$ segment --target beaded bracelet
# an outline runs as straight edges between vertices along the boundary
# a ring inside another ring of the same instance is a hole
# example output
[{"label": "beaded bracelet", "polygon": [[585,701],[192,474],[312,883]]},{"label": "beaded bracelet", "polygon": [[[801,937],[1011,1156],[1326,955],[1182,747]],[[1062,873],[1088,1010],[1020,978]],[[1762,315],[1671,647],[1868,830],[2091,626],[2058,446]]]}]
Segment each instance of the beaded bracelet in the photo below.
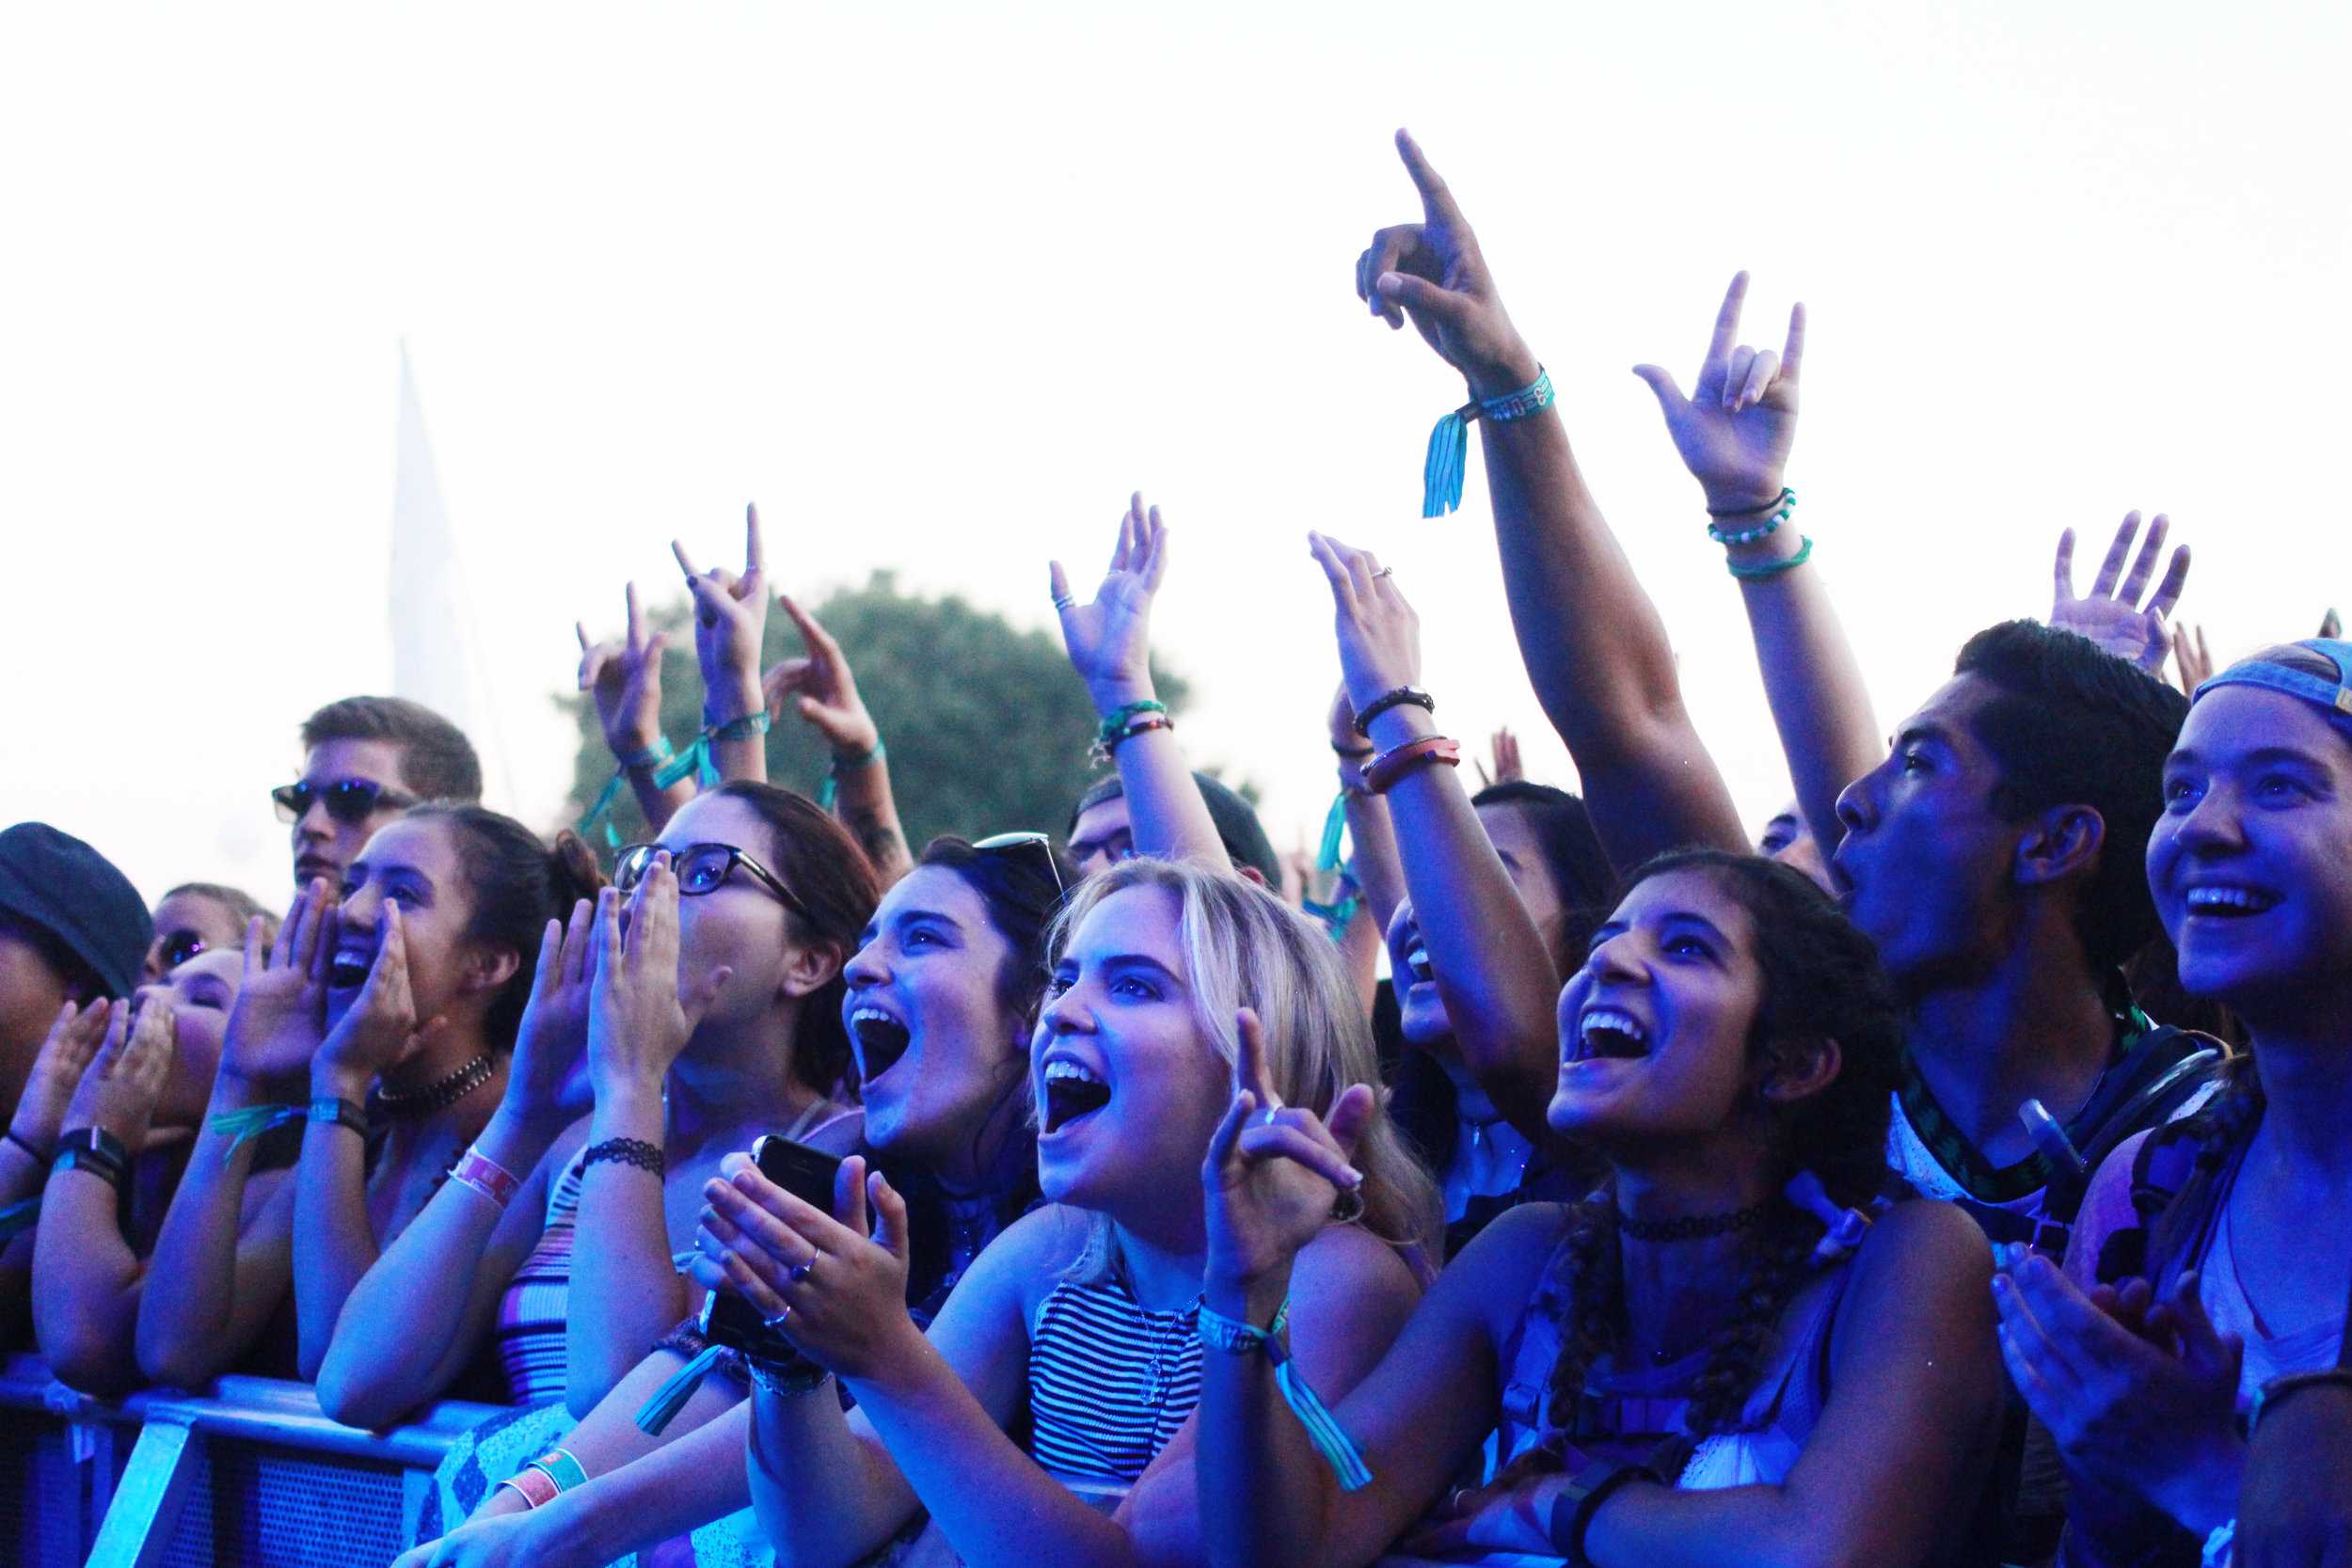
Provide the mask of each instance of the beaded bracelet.
[{"label": "beaded bracelet", "polygon": [[1708,536],[1719,545],[1731,546],[1751,544],[1769,536],[1792,514],[1797,499],[1794,490],[1784,486],[1777,498],[1761,507],[1741,509],[1729,513],[1709,512],[1710,517],[1748,515],[1756,512],[1771,510],[1771,515],[1760,525],[1740,531],[1726,531],[1716,522],[1710,522],[1707,530]]},{"label": "beaded bracelet", "polygon": [[1407,685],[1391,689],[1375,699],[1359,711],[1351,722],[1359,735],[1370,739],[1369,725],[1380,714],[1399,705],[1415,705],[1434,715],[1435,700],[1427,691]]},{"label": "beaded bracelet", "polygon": [[1539,365],[1536,381],[1516,391],[1489,399],[1475,399],[1440,418],[1431,432],[1424,465],[1423,517],[1435,517],[1459,509],[1467,466],[1468,422],[1482,416],[1500,423],[1528,418],[1551,405],[1555,395],[1547,372]]},{"label": "beaded bracelet", "polygon": [[1098,740],[1089,755],[1098,766],[1109,764],[1119,746],[1139,735],[1157,730],[1173,730],[1173,721],[1164,714],[1146,714],[1137,716],[1122,729],[1104,740]]},{"label": "beaded bracelet", "polygon": [[644,1169],[660,1178],[666,1173],[666,1160],[660,1146],[644,1140],[628,1137],[615,1137],[587,1148],[580,1156],[580,1168],[583,1174],[589,1168],[600,1163],[615,1163]]},{"label": "beaded bracelet", "polygon": [[1776,577],[1801,566],[1810,559],[1814,542],[1808,537],[1802,537],[1799,549],[1785,559],[1750,565],[1727,562],[1726,568],[1730,575],[1741,580],[1759,580]]},{"label": "beaded bracelet", "polygon": [[1157,714],[1165,716],[1168,710],[1163,703],[1147,699],[1123,705],[1103,719],[1098,726],[1097,736],[1098,743],[1107,746],[1113,743],[1135,719],[1144,714]]}]

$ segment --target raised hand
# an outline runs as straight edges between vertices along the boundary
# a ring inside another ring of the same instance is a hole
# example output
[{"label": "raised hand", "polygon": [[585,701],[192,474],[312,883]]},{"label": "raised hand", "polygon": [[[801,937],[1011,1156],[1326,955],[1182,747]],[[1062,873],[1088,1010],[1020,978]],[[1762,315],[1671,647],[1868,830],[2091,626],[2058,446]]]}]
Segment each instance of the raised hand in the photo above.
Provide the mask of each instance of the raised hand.
[{"label": "raised hand", "polygon": [[2182,689],[2192,696],[2202,683],[2213,676],[2215,667],[2202,626],[2184,623],[2173,640],[2172,654],[2178,681]]},{"label": "raised hand", "polygon": [[111,1010],[128,1008],[126,1004],[99,1000],[85,1006],[66,1002],[50,1027],[37,1053],[7,1131],[43,1155],[52,1150],[82,1079],[108,1035]]},{"label": "raised hand", "polygon": [[301,1078],[323,1042],[326,971],[339,924],[339,911],[324,879],[317,879],[296,895],[274,944],[264,941],[262,922],[257,917],[247,928],[241,985],[228,1019],[218,1071],[222,1077],[256,1085]]},{"label": "raised hand", "polygon": [[416,1015],[405,954],[404,919],[397,901],[387,898],[381,909],[382,934],[366,979],[350,1006],[334,1024],[319,1047],[313,1069],[313,1085],[320,1092],[356,1099],[387,1069],[417,1053],[430,1034],[446,1024],[439,1017],[421,1024]]},{"label": "raised hand", "polygon": [[1796,429],[1799,383],[1804,347],[1805,315],[1803,304],[1792,306],[1783,351],[1778,355],[1737,341],[1749,278],[1744,270],[1734,277],[1722,304],[1692,393],[1686,398],[1671,372],[1654,364],[1636,365],[1634,372],[1654,392],[1679,456],[1704,490],[1708,511],[1725,515],[1764,511],[1778,499]]},{"label": "raised hand", "polygon": [[2242,1346],[2235,1338],[2216,1332],[2199,1304],[2196,1271],[2185,1271],[2169,1295],[2150,1306],[2145,1289],[2087,1296],[2047,1259],[2033,1255],[1994,1280],[2001,1352],[2021,1395],[2050,1433],[2069,1471],[2115,1494],[2145,1498],[2201,1535],[2233,1512],[2236,1477],[2243,1451],[2233,1420]]},{"label": "raised hand", "polygon": [[135,1153],[142,1146],[176,1053],[175,1020],[170,1005],[152,993],[134,1009],[125,1003],[111,1006],[105,1040],[85,1069],[65,1115],[66,1128],[94,1127],[111,1134]]},{"label": "raised hand", "polygon": [[804,656],[785,659],[768,670],[762,679],[763,697],[770,714],[780,717],[787,705],[823,736],[834,753],[847,758],[869,753],[879,741],[879,731],[857,690],[852,673],[838,642],[788,594],[779,594],[778,602],[792,620],[805,649]]},{"label": "raised hand", "polygon": [[2073,560],[2075,535],[2072,528],[2062,531],[2056,554],[2054,602],[2048,624],[2052,628],[2075,632],[2151,673],[2160,673],[2172,641],[2167,620],[2182,592],[2191,562],[2188,546],[2176,547],[2153,595],[2140,603],[2169,529],[2169,517],[2159,513],[2150,524],[2147,536],[2126,577],[2123,567],[2142,517],[2134,510],[2124,516],[2089,594],[2078,596],[2074,593]]},{"label": "raised hand", "polygon": [[1417,615],[1397,588],[1391,569],[1381,567],[1372,552],[1350,547],[1324,534],[1309,533],[1310,551],[1324,570],[1333,594],[1338,644],[1345,689],[1353,706],[1359,710],[1391,689],[1418,684],[1421,668]]},{"label": "raised hand", "polygon": [[768,608],[763,549],[756,506],[746,506],[745,568],[739,576],[721,566],[699,572],[680,541],[673,541],[673,552],[686,578],[694,601],[696,651],[706,689],[706,721],[738,719],[751,711],[758,697],[758,674]]},{"label": "raised hand", "polygon": [[578,689],[592,693],[607,745],[619,758],[640,753],[653,747],[660,735],[661,665],[669,633],[662,630],[647,634],[636,585],[632,581],[626,588],[627,627],[623,641],[590,643],[584,626],[576,622],[576,632],[581,650]]},{"label": "raised hand", "polygon": [[1378,230],[1356,263],[1356,291],[1373,313],[1398,329],[1407,318],[1442,358],[1462,373],[1476,396],[1499,397],[1534,383],[1540,368],[1509,319],[1472,231],[1449,189],[1406,131],[1396,133],[1396,147],[1422,201],[1422,220]]},{"label": "raised hand", "polygon": [[1483,787],[1524,780],[1525,772],[1518,738],[1508,726],[1504,725],[1494,732],[1489,742],[1493,764],[1491,775],[1483,763],[1479,768]]},{"label": "raised hand", "polygon": [[[707,1182],[692,1275],[707,1289],[730,1289],[742,1296],[810,1358],[843,1378],[869,1376],[898,1363],[922,1338],[905,1306],[910,1247],[906,1205],[879,1171],[868,1174],[862,1156],[845,1160],[836,1178],[834,1214],[828,1215],[767,1180],[745,1155],[736,1154],[723,1161],[723,1178]],[[868,1202],[879,1223],[868,1229]]]},{"label": "raised hand", "polygon": [[600,892],[596,909],[587,1022],[587,1071],[597,1101],[627,1090],[656,1091],[717,994],[735,972],[722,965],[688,987],[680,971],[677,880],[667,853],[659,853],[631,895],[625,936],[618,892],[609,886]]},{"label": "raised hand", "polygon": [[1138,491],[1120,518],[1117,543],[1105,576],[1091,603],[1079,604],[1072,594],[1067,575],[1058,560],[1050,563],[1050,583],[1072,664],[1103,709],[1151,697],[1149,622],[1152,605],[1168,563],[1168,534],[1156,506],[1147,509]]},{"label": "raised hand", "polygon": [[1332,1220],[1343,1195],[1356,1195],[1364,1178],[1350,1161],[1376,1106],[1373,1090],[1363,1084],[1349,1086],[1334,1103],[1327,1122],[1305,1107],[1285,1105],[1277,1092],[1265,1058],[1261,1023],[1253,1011],[1244,1008],[1236,1013],[1238,1041],[1232,1101],[1211,1139],[1202,1170],[1208,1237],[1206,1275],[1216,1286],[1244,1292],[1275,1276]]},{"label": "raised hand", "polygon": [[593,982],[594,906],[585,899],[576,901],[567,925],[548,920],[539,952],[531,992],[519,1026],[505,1089],[505,1104],[530,1119],[566,1124],[590,1110],[593,1099],[585,1071],[585,1053]]}]

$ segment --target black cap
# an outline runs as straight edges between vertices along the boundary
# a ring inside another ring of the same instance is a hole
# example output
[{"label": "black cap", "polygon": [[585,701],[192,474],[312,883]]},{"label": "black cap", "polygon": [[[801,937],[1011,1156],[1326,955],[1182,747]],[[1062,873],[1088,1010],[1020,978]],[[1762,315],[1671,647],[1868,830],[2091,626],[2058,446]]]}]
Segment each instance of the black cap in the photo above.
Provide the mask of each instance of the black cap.
[{"label": "black cap", "polygon": [[0,831],[0,911],[44,933],[95,974],[110,996],[128,997],[139,982],[144,959],[153,935],[152,919],[136,889],[112,863],[85,842],[41,822],[25,822]]}]

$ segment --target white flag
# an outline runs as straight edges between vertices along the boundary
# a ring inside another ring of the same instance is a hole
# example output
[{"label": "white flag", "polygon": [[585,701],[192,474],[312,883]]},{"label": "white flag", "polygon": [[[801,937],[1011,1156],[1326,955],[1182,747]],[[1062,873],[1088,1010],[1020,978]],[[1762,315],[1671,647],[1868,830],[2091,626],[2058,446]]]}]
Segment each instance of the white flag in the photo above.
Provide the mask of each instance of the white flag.
[{"label": "white flag", "polygon": [[389,610],[393,650],[393,694],[423,704],[457,725],[472,742],[485,766],[485,784],[501,790],[506,803],[514,800],[513,782],[487,672],[480,653],[471,601],[431,451],[416,383],[403,342],[395,495],[391,531]]}]

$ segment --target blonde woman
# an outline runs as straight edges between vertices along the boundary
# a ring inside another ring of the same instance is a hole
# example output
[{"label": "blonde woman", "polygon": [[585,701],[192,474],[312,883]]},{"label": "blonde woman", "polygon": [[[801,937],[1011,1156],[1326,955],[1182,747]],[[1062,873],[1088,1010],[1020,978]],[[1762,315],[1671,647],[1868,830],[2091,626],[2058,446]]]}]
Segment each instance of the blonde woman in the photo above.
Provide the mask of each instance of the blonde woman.
[{"label": "blonde woman", "polygon": [[[1202,1157],[1245,1077],[1292,1103],[1359,1123],[1358,1184],[1299,1257],[1292,1318],[1315,1346],[1297,1370],[1325,1399],[1337,1399],[1376,1361],[1420,1295],[1436,1223],[1435,1190],[1370,1096],[1344,1092],[1375,1072],[1373,1047],[1336,950],[1320,929],[1237,875],[1140,859],[1083,884],[1063,917],[1029,1070],[1039,1116],[1039,1180],[1047,1203],[988,1247],[926,1336],[905,1310],[906,1207],[885,1181],[849,1161],[830,1216],[769,1185],[741,1163],[710,1187],[700,1275],[745,1294],[824,1374],[767,1383],[755,1394],[751,1456],[754,1500],[783,1564],[807,1568],[851,1563],[928,1518],[966,1565],[1200,1561],[1191,1413],[1200,1384],[1200,1308],[1206,1242]],[[858,1409],[845,1416],[832,1378],[854,1393]],[[1082,1497],[1122,1498],[1108,1516]]]}]

